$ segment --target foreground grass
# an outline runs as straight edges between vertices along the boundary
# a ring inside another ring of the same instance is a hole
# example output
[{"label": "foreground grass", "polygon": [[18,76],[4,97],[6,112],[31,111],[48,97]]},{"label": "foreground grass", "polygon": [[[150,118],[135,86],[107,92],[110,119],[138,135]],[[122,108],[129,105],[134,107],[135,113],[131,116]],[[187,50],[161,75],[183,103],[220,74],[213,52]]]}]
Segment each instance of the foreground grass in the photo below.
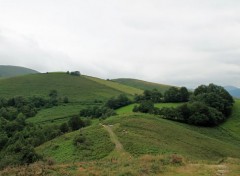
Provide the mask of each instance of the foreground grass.
[{"label": "foreground grass", "polygon": [[105,121],[106,124],[118,124],[118,128],[115,129],[115,132],[126,151],[135,156],[140,156],[146,154],[179,154],[187,157],[192,160],[198,160],[217,161],[222,159],[226,157],[240,157],[240,146],[236,145],[232,143],[220,140],[207,135],[202,134],[193,130],[188,129],[178,124],[180,123],[165,120],[151,115],[141,114],[130,114],[132,115],[120,116],[112,118]]},{"label": "foreground grass", "polygon": [[83,144],[79,146],[74,146],[73,141],[74,137],[80,134],[80,130],[73,132],[69,133],[61,136],[38,147],[36,149],[37,152],[42,155],[46,158],[50,158],[56,162],[58,163],[84,161],[95,160],[103,158],[109,155],[110,152],[114,149],[114,145],[110,140],[110,138],[107,132],[102,126],[98,125],[95,125],[88,127],[81,130],[81,132],[86,138],[87,139],[86,144]]}]

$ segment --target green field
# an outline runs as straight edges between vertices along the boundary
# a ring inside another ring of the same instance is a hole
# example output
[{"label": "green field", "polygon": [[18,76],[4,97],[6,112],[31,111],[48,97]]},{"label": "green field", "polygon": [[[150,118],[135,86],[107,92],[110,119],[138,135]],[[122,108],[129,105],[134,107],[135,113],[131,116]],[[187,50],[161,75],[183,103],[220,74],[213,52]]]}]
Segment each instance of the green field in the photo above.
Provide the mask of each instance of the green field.
[{"label": "green field", "polygon": [[133,87],[138,89],[145,90],[149,90],[156,89],[162,92],[162,93],[169,89],[172,86],[168,85],[161,84],[149,82],[141,80],[125,78],[120,78],[118,79],[113,79],[112,81],[122,84]]},{"label": "green field", "polygon": [[45,124],[50,124],[54,122],[55,124],[57,123],[61,123],[67,121],[71,116],[72,115],[78,115],[81,109],[87,106],[80,103],[68,103],[70,104],[65,104],[50,108],[44,109],[43,109],[37,113],[38,114],[34,117],[28,118],[27,121],[32,123]]},{"label": "green field", "polygon": [[3,77],[10,77],[23,75],[30,74],[39,73],[36,71],[31,69],[25,68],[24,67],[12,66],[0,65],[0,78]]},{"label": "green field", "polygon": [[58,91],[59,96],[67,96],[71,102],[81,102],[85,101],[104,100],[108,99],[113,96],[116,96],[126,92],[122,91],[113,88],[103,84],[98,83],[87,78],[83,76],[75,76],[69,75],[65,73],[45,73],[43,74],[39,74],[29,75],[4,79],[0,79],[0,96],[9,98],[20,95],[25,97],[34,96],[34,95],[39,96],[46,97],[50,91],[54,89]]}]

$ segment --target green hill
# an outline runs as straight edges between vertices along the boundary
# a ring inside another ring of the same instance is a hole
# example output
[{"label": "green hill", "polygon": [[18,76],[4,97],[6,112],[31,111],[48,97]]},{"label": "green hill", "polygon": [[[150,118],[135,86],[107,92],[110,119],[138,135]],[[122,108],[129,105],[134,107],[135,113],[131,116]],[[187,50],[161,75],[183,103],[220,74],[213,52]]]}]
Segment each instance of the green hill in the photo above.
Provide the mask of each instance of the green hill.
[{"label": "green hill", "polygon": [[37,71],[27,68],[24,67],[14,66],[0,65],[0,78],[3,77],[11,77],[23,75],[38,73]]},{"label": "green hill", "polygon": [[[113,96],[116,96],[122,93],[133,94],[136,89],[136,93],[140,92],[137,88],[133,90],[130,86],[129,91],[126,85],[122,90],[116,89],[112,86],[109,86],[107,81],[102,80],[101,83],[93,80],[88,77],[84,76],[74,76],[64,73],[44,73],[40,74],[35,74],[9,78],[0,80],[0,96],[9,98],[15,96],[19,95],[28,97],[36,95],[37,96],[47,96],[50,90],[57,90],[60,96],[66,96],[72,101],[85,102],[83,101],[105,100]],[[119,85],[120,89],[122,87]],[[103,82],[107,82],[106,84]]]},{"label": "green hill", "polygon": [[[237,101],[235,105],[233,114],[227,122],[218,127],[212,128],[202,127],[198,127],[162,119],[156,116],[138,113],[132,113],[111,117],[100,123],[108,125],[111,127],[121,143],[126,152],[135,157],[138,157],[145,154],[152,154],[156,155],[169,154],[178,154],[188,158],[191,160],[198,160],[217,161],[227,157],[240,158],[240,142],[239,129],[235,128],[236,125],[240,123],[239,113],[240,109],[239,106],[240,101]],[[50,157],[53,157],[58,162],[66,161],[64,159],[58,160],[53,148],[49,147],[50,144],[60,144],[63,137],[59,137],[50,142],[38,147],[38,151]],[[96,123],[89,128],[83,129],[87,133],[88,129],[95,130],[104,129]],[[64,143],[68,143],[72,148],[73,146],[68,142],[74,137],[66,138]],[[93,158],[97,157],[93,153],[88,157]],[[84,161],[84,158],[79,157],[78,161]],[[104,141],[109,142],[110,139],[106,140],[104,136]],[[64,150],[60,146],[59,151]],[[71,151],[73,156],[77,154]],[[72,135],[76,134],[78,132],[73,132]],[[231,130],[233,126],[235,130]],[[108,150],[108,154],[112,153]]]},{"label": "green hill", "polygon": [[162,92],[164,92],[171,87],[170,85],[166,85],[162,84],[154,83],[141,80],[126,78],[118,78],[120,79],[116,79],[110,80],[114,82],[115,82],[129,86],[139,89],[144,90],[149,90],[156,89]]}]

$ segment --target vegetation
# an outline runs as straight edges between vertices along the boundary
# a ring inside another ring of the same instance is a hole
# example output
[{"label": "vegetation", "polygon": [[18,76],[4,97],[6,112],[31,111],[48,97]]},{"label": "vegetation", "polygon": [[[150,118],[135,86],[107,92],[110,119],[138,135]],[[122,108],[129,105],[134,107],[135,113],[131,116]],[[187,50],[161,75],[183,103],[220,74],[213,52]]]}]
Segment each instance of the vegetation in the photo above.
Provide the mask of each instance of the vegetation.
[{"label": "vegetation", "polygon": [[108,80],[107,81],[102,79],[97,78],[88,76],[85,76],[86,78],[96,82],[112,88],[123,92],[127,94],[133,95],[138,94],[142,94],[143,92],[143,90],[130,86],[119,83],[114,81]]},{"label": "vegetation", "polygon": [[109,108],[105,106],[95,106],[91,107],[88,107],[84,109],[83,108],[80,112],[80,116],[86,117],[97,118],[105,118],[116,115],[115,111],[114,110]]},{"label": "vegetation", "polygon": [[46,74],[37,74],[11,78],[5,79],[0,79],[0,96],[2,97],[9,98],[20,95],[20,96],[27,97],[37,96],[40,97],[46,97],[51,90],[57,90],[60,97],[68,96],[69,102],[93,102],[97,100],[105,101],[110,98],[125,93],[125,92],[113,88],[103,84],[100,84],[87,78],[83,76],[73,76],[63,73],[50,73]]},{"label": "vegetation", "polygon": [[145,90],[143,93],[143,95],[135,95],[134,99],[136,103],[137,101],[138,103],[142,101],[152,101],[154,103],[159,103],[163,101],[163,96],[161,92],[156,89],[152,89],[154,90]]},{"label": "vegetation", "polygon": [[162,94],[163,93],[171,87],[172,86],[167,85],[154,83],[140,80],[135,79],[121,78],[119,79],[113,79],[112,81],[122,84],[133,87],[138,89],[145,90],[151,90],[155,89],[159,90]]},{"label": "vegetation", "polygon": [[130,104],[132,103],[130,99],[125,95],[124,94],[120,94],[119,96],[115,98],[113,97],[106,102],[105,106],[112,109],[117,109]]}]

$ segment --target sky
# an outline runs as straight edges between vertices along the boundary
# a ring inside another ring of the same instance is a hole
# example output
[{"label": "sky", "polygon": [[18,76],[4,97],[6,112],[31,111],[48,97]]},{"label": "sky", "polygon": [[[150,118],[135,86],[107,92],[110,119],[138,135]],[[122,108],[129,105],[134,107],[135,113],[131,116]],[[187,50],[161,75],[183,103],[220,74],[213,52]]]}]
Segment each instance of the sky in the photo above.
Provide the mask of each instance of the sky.
[{"label": "sky", "polygon": [[106,79],[121,78],[134,78],[166,84],[189,87],[193,88],[201,84],[215,83],[221,85],[231,85],[240,87],[240,0],[134,0],[8,0],[0,0],[0,65],[15,65],[27,67],[43,72],[77,70],[84,74]]}]

